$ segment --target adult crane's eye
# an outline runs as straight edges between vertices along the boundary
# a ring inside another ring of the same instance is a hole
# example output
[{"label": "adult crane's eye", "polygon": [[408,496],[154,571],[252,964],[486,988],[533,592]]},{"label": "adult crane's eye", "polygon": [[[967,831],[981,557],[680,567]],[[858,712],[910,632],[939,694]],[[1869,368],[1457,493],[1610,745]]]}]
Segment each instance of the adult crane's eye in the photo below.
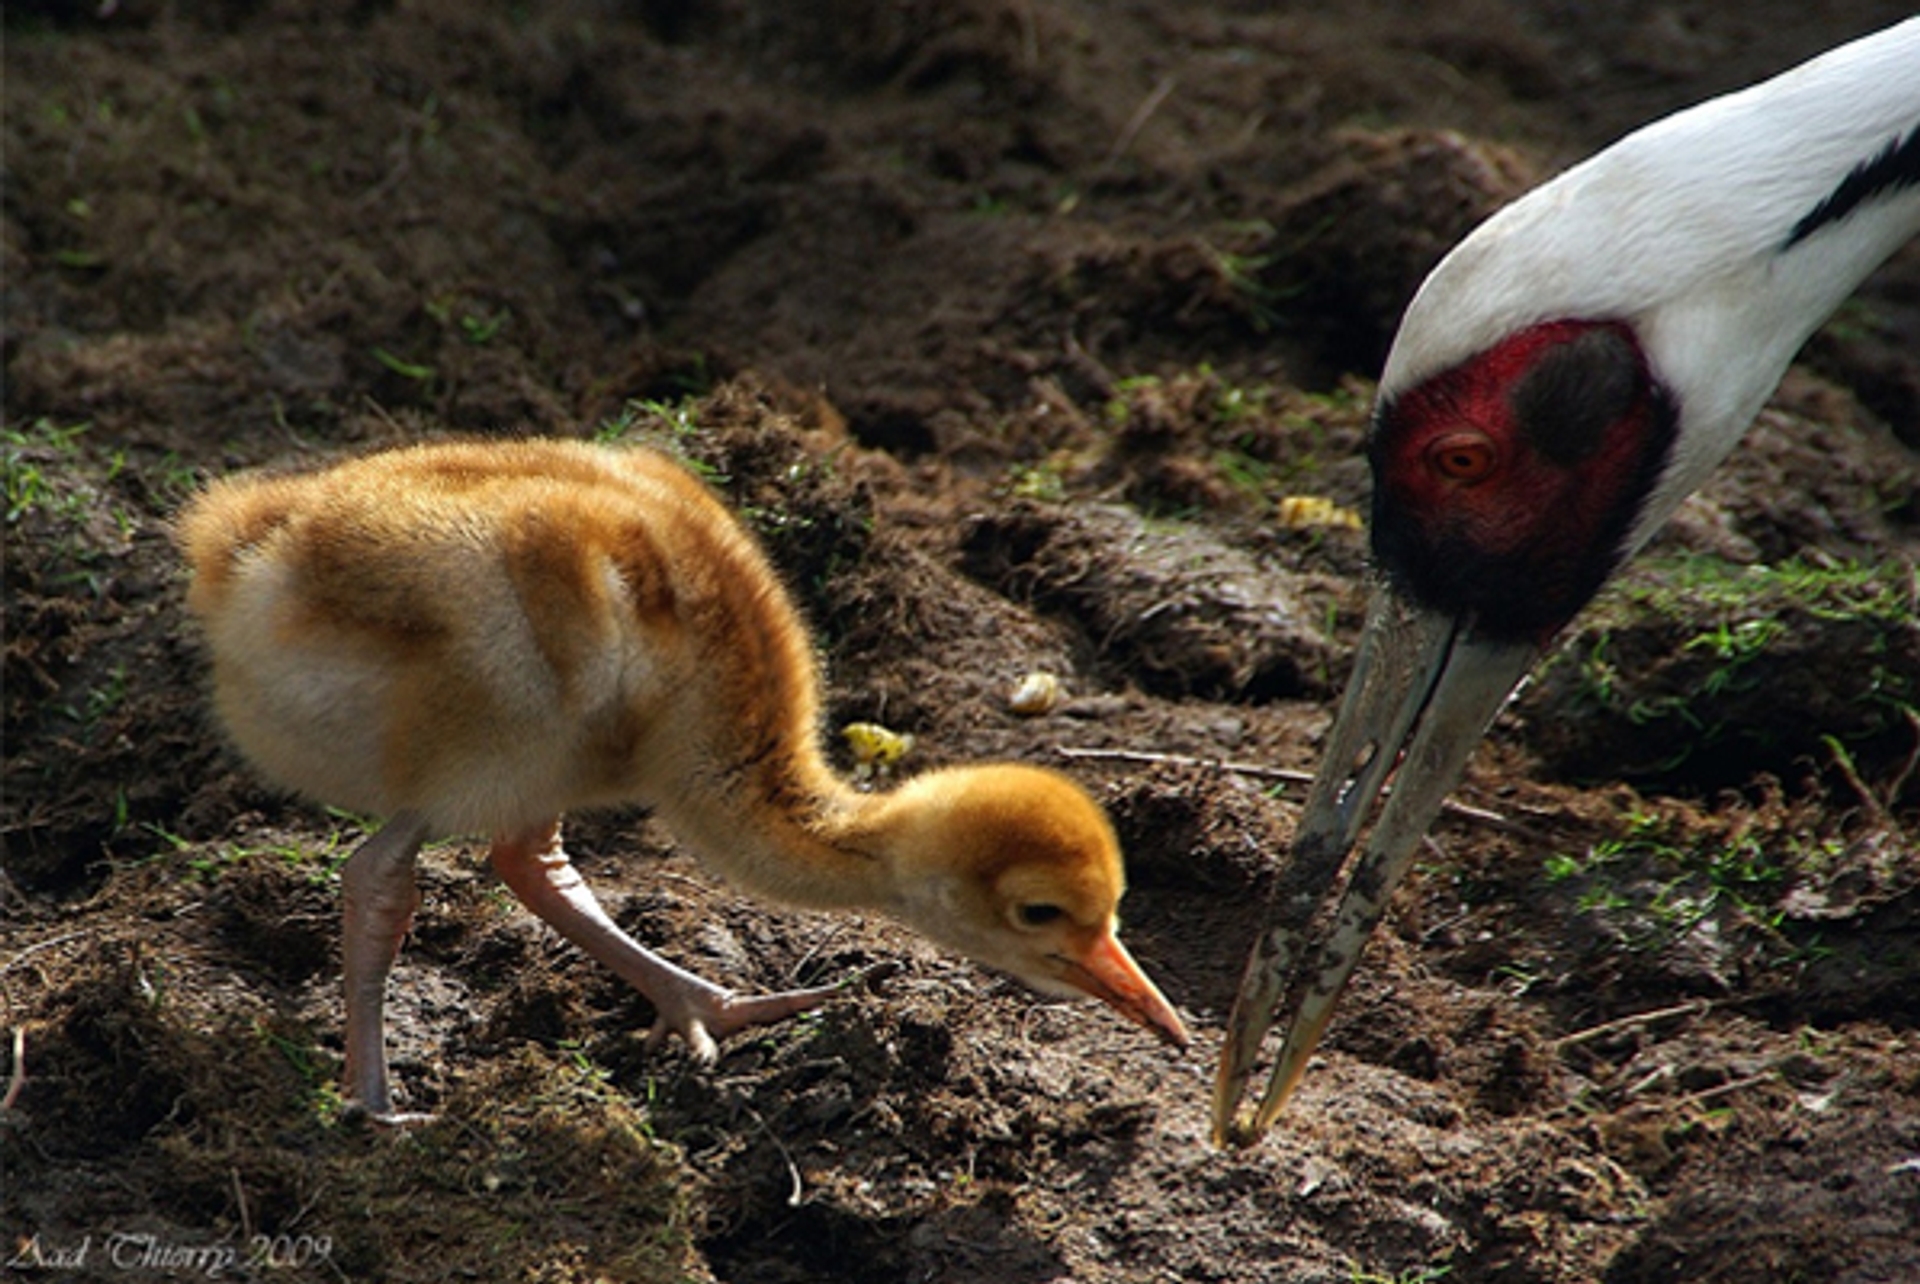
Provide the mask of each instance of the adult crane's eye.
[{"label": "adult crane's eye", "polygon": [[1461,430],[1442,435],[1429,445],[1426,453],[1429,464],[1439,475],[1452,481],[1469,484],[1483,480],[1493,473],[1499,457],[1492,441],[1484,432]]},{"label": "adult crane's eye", "polygon": [[1017,910],[1018,919],[1023,926],[1032,927],[1041,927],[1057,921],[1064,916],[1065,912],[1061,906],[1044,903],[1033,903],[1019,906]]}]

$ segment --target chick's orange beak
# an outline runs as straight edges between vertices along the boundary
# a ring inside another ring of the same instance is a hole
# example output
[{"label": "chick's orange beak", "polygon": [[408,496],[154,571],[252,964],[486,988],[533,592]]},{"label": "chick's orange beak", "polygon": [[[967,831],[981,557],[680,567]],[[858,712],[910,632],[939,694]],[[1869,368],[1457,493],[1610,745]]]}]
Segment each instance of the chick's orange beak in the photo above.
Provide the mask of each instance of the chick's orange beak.
[{"label": "chick's orange beak", "polygon": [[1110,1006],[1128,1019],[1154,1032],[1171,1045],[1185,1049],[1190,1040],[1182,1019],[1110,929],[1097,935],[1081,954],[1055,956],[1062,965],[1061,980]]}]

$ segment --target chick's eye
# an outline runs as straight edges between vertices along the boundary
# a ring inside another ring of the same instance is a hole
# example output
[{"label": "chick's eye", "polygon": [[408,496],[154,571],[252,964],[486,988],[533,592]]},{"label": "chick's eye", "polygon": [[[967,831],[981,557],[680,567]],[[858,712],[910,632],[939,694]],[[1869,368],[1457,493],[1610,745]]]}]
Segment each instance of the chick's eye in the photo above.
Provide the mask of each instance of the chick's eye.
[{"label": "chick's eye", "polygon": [[1041,927],[1055,922],[1064,916],[1065,912],[1060,906],[1043,903],[1033,903],[1019,906],[1016,912],[1019,922],[1025,927]]},{"label": "chick's eye", "polygon": [[1426,450],[1428,463],[1440,476],[1456,482],[1471,483],[1483,480],[1493,472],[1498,462],[1498,455],[1493,442],[1485,433],[1472,430],[1462,430],[1444,434],[1433,441]]}]

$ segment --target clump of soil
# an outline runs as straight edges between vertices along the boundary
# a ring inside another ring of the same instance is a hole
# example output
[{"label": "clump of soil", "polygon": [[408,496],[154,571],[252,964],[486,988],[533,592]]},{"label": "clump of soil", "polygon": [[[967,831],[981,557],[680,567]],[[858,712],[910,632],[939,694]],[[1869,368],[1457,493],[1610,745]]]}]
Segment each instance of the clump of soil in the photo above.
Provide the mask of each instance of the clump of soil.
[{"label": "clump of soil", "polygon": [[1328,660],[1326,643],[1312,627],[1293,581],[1265,569],[1244,552],[1192,530],[1153,529],[1132,509],[1086,505],[1055,511],[1028,504],[973,520],[961,542],[963,568],[1003,594],[1067,618],[1109,664],[1156,694],[1256,703],[1317,693]]},{"label": "clump of soil", "polygon": [[[1630,574],[1576,629],[1521,702],[1529,744],[1552,770],[1580,780],[1612,776],[1660,790],[1705,793],[1739,788],[1762,775],[1787,780],[1840,768],[1884,783],[1885,802],[1895,805],[1920,801],[1913,705],[1907,695],[1920,690],[1920,618],[1914,615],[1912,576],[1897,564],[1824,567],[1800,561],[1745,567],[1683,561],[1653,563]],[[1858,664],[1833,666],[1828,656],[1860,656]]]}]

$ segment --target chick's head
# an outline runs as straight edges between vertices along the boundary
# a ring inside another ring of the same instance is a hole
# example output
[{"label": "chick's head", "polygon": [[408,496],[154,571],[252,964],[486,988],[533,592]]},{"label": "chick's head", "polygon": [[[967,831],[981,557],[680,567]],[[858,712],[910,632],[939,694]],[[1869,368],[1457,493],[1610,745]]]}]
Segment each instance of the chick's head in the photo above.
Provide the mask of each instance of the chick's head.
[{"label": "chick's head", "polygon": [[1118,940],[1117,907],[1126,886],[1118,839],[1103,810],[1078,784],[1058,773],[1027,766],[1006,764],[948,769],[915,777],[890,796],[883,844],[894,872],[896,913],[928,937],[1011,975],[1045,994],[1090,994],[1167,1040],[1184,1046],[1187,1035],[1176,1013]]}]

